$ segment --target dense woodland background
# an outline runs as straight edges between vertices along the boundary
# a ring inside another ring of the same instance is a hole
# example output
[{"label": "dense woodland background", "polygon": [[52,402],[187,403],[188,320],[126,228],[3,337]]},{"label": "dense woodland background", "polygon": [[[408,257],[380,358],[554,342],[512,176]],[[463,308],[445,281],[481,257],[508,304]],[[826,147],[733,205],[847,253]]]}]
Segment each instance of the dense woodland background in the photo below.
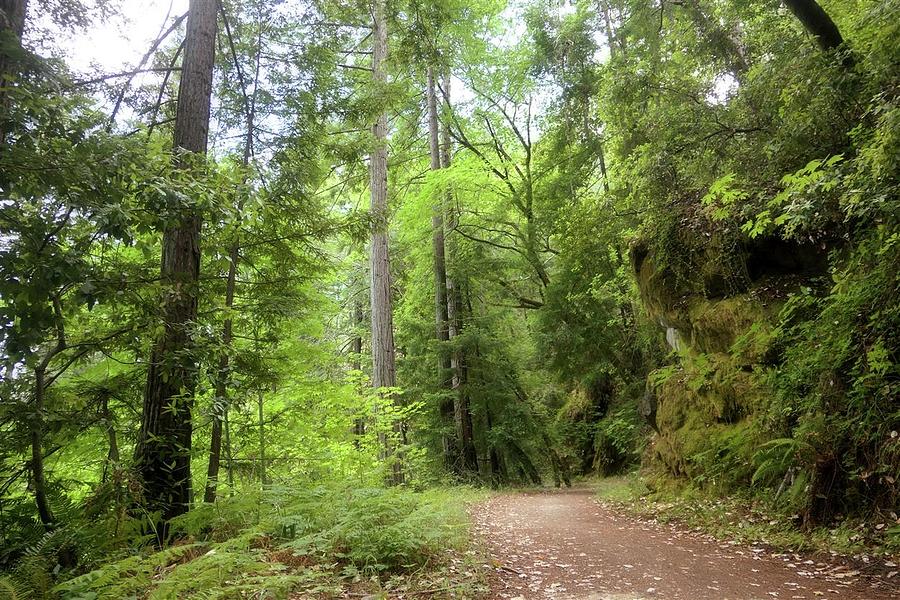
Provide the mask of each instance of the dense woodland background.
[{"label": "dense woodland background", "polygon": [[900,3],[895,0],[520,0],[284,0],[191,0],[189,15],[169,14],[143,60],[124,73],[72,72],[53,39],[80,35],[124,7],[113,0],[2,0],[0,72],[0,344],[0,597],[187,597],[266,590],[275,597],[297,588],[322,592],[373,575],[382,579],[437,560],[443,548],[461,544],[463,514],[446,485],[568,484],[578,477],[640,471],[647,493],[682,490],[761,503],[807,530],[858,518],[886,523],[867,542],[900,548],[900,366]]}]

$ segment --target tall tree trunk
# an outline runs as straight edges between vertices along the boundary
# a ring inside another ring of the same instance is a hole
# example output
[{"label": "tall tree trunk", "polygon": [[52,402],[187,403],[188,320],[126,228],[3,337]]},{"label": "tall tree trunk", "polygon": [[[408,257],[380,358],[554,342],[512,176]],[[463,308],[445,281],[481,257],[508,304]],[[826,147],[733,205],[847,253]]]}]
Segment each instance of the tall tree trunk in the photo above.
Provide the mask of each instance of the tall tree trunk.
[{"label": "tall tree trunk", "polygon": [[[395,355],[392,313],[391,282],[388,241],[389,237],[387,195],[387,113],[381,112],[373,126],[374,146],[370,158],[370,183],[372,220],[370,244],[371,302],[371,326],[373,366],[372,383],[375,389],[391,388],[396,386]],[[378,94],[383,94],[386,77],[384,64],[387,56],[387,24],[385,12],[385,0],[374,0],[373,15],[373,57],[372,68],[374,88]],[[397,484],[402,483],[403,475],[399,461],[393,460],[391,482]],[[383,457],[388,459],[392,453],[387,435],[382,435]]]},{"label": "tall tree trunk", "polygon": [[31,433],[31,450],[32,456],[31,461],[32,481],[35,500],[40,520],[45,527],[50,528],[54,521],[47,494],[47,489],[43,463],[44,402],[46,386],[45,381],[46,365],[42,364],[35,369],[34,398],[34,414],[32,418]]},{"label": "tall tree trunk", "polygon": [[[442,391],[439,408],[442,425],[449,429],[453,429],[454,417],[454,400],[451,394],[453,377],[452,370],[453,366],[447,346],[449,339],[449,315],[443,210],[444,212],[444,195],[440,194],[435,200],[432,210],[432,232],[436,337],[439,343],[438,378],[439,386]],[[427,99],[431,168],[433,172],[442,169],[441,144],[440,140],[435,80],[433,67],[427,67]],[[452,435],[445,433],[443,437],[443,449],[445,464],[452,470],[456,465],[456,445]]]},{"label": "tall tree trunk", "polygon": [[[168,287],[163,311],[164,331],[152,350],[144,396],[143,417],[135,454],[136,467],[144,485],[144,496],[148,509],[161,512],[162,526],[157,529],[158,541],[163,543],[167,534],[166,522],[188,509],[192,499],[190,467],[192,427],[191,415],[197,372],[191,327],[197,318],[201,219],[192,207],[171,206],[172,212],[180,216],[164,230],[161,272],[161,279]],[[203,155],[207,149],[217,18],[217,0],[191,0],[176,113],[174,144],[176,152]],[[188,169],[195,158],[190,155],[177,158],[179,168]]]},{"label": "tall tree trunk", "polygon": [[[453,410],[459,456],[458,463],[460,471],[478,474],[477,452],[475,448],[471,412],[465,384],[466,378],[466,359],[464,350],[457,348],[451,352],[450,361],[452,374],[451,387],[453,394]],[[448,329],[448,336],[451,341],[460,335],[463,325],[462,313],[463,311],[461,290],[455,277],[448,270],[446,274]],[[453,234],[458,224],[458,215],[452,194],[448,193],[446,198],[447,252],[451,260],[456,253],[456,238]],[[450,168],[452,145],[448,118],[445,118],[441,134],[441,168]],[[446,104],[444,109],[449,112],[450,84],[450,74],[446,70],[441,81]]]},{"label": "tall tree trunk", "polygon": [[227,410],[224,414],[224,421],[223,426],[224,432],[224,448],[226,460],[227,479],[231,496],[234,494],[234,464],[232,450],[230,431],[230,420],[229,413]]},{"label": "tall tree trunk", "polygon": [[[784,0],[785,4],[811,35],[815,38],[818,45],[823,51],[838,50],[843,44],[844,40],[836,24],[820,5],[814,0]],[[849,56],[845,59],[845,63],[850,60]]]}]

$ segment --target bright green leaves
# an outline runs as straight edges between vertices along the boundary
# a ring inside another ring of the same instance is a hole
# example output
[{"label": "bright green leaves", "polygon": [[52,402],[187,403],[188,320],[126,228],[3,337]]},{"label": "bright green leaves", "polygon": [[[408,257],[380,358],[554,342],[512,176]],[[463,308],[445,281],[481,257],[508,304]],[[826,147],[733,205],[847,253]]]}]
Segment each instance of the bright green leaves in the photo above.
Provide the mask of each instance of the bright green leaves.
[{"label": "bright green leaves", "polygon": [[715,221],[723,221],[731,217],[736,209],[736,204],[746,199],[750,194],[734,186],[736,176],[733,172],[716,180],[709,189],[708,193],[701,199],[701,203],[709,210],[710,217]]},{"label": "bright green leaves", "polygon": [[[780,181],[782,189],[768,200],[763,193],[757,194],[756,199],[736,182],[737,176],[733,172],[716,180],[701,201],[709,217],[716,222],[740,220],[743,215],[746,219],[739,228],[751,239],[777,232],[787,238],[798,237],[822,227],[833,215],[836,205],[834,196],[841,184],[840,166],[844,158],[841,153],[825,159],[812,160],[800,170],[783,176]],[[754,212],[754,206],[760,203],[762,207]]]}]

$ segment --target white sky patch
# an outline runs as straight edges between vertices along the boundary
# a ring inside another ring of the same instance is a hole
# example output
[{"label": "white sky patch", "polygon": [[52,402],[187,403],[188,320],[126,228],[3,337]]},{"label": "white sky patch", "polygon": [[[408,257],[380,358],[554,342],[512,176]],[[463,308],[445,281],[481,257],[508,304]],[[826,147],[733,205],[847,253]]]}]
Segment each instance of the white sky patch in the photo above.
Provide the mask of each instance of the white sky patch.
[{"label": "white sky patch", "polygon": [[719,75],[715,78],[711,92],[707,96],[707,101],[713,104],[726,104],[730,98],[738,88],[738,81],[732,74],[726,72]]},{"label": "white sky patch", "polygon": [[[190,0],[126,0],[120,4],[122,17],[102,22],[97,20],[86,31],[62,35],[55,42],[70,68],[77,72],[96,69],[109,73],[124,71],[136,66],[143,56],[148,51],[162,29],[167,28],[175,18],[187,12]],[[164,25],[167,13],[172,13]]]}]

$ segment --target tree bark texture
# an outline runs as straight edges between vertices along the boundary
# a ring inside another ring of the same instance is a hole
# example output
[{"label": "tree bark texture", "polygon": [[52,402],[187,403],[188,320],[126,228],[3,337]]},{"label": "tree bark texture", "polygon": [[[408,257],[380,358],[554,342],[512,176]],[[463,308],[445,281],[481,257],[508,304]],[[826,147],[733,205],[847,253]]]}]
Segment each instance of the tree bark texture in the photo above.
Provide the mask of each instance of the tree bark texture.
[{"label": "tree bark texture", "polygon": [[[373,127],[374,146],[370,156],[370,184],[372,221],[370,243],[371,340],[373,362],[372,385],[377,389],[396,387],[394,336],[393,332],[387,194],[387,113],[380,112]],[[386,81],[385,64],[387,53],[387,22],[385,12],[385,0],[374,0],[373,13],[373,50],[372,73],[374,88],[381,95]],[[392,468],[391,481],[396,484],[402,483],[403,475],[399,461],[394,460]],[[391,449],[386,436],[382,436],[383,455],[386,459],[391,455]]]},{"label": "tree bark texture", "polygon": [[[387,166],[387,113],[380,113],[373,128],[374,146],[370,158],[370,184],[372,223],[370,243],[371,305],[373,369],[373,384],[374,388],[393,387],[396,383],[392,312],[390,265],[388,245]],[[384,63],[386,58],[387,42],[384,0],[375,0],[374,44],[373,55],[373,78],[376,89],[380,92],[385,82]]]},{"label": "tree bark texture", "polygon": [[43,419],[45,392],[46,388],[45,379],[46,365],[40,365],[35,371],[34,412],[31,429],[31,444],[32,456],[31,463],[32,479],[35,501],[41,523],[46,527],[51,527],[54,521],[47,494],[46,480],[44,472],[43,449],[44,417]]},{"label": "tree bark texture", "polygon": [[[193,397],[197,376],[196,360],[193,354],[192,326],[197,317],[201,218],[192,207],[173,207],[178,218],[164,230],[161,272],[161,279],[167,288],[163,311],[164,329],[152,352],[144,395],[143,417],[135,454],[137,470],[143,482],[145,503],[151,511],[159,511],[164,526],[157,530],[159,542],[163,542],[167,532],[165,522],[187,510],[192,499],[190,465]],[[205,154],[207,148],[217,20],[217,0],[191,0],[176,114],[174,144],[179,168],[188,169],[191,162],[189,154]]]}]

